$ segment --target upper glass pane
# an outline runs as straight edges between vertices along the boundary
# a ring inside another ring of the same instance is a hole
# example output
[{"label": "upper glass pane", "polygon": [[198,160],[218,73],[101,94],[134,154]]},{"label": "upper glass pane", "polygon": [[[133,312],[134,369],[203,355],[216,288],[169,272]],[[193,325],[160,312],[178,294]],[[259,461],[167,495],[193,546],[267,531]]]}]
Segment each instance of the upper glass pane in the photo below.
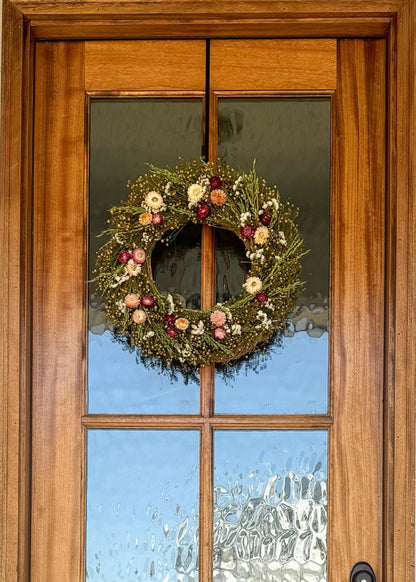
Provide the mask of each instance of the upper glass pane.
[{"label": "upper glass pane", "polygon": [[87,430],[87,515],[86,538],[86,580],[114,582],[123,581],[149,581],[194,582],[198,579],[199,431],[172,430],[99,430]]},{"label": "upper glass pane", "polygon": [[271,184],[276,184],[282,197],[291,201],[300,209],[298,221],[308,254],[302,260],[302,279],[305,283],[305,289],[298,301],[295,313],[290,315],[288,329],[282,345],[273,346],[259,365],[240,367],[232,378],[225,381],[220,374],[216,374],[215,409],[216,413],[271,414],[326,413],[328,396],[329,249],[330,233],[330,100],[325,98],[307,98],[227,99],[218,100],[218,155],[233,167],[249,172],[255,159],[257,172]]},{"label": "upper glass pane", "polygon": [[[201,99],[145,99],[95,100],[91,101],[90,118],[89,232],[89,267],[90,279],[95,265],[96,252],[106,240],[97,236],[105,229],[110,208],[128,196],[127,182],[146,172],[146,162],[160,166],[175,165],[179,156],[190,159],[201,156],[203,111]],[[175,382],[169,376],[147,367],[136,361],[136,355],[112,340],[111,328],[106,321],[102,301],[93,285],[89,285],[88,344],[88,413],[143,413],[152,414],[197,413],[199,409],[199,390],[197,384],[190,382],[186,385],[180,376]],[[198,232],[185,232],[171,249],[176,255],[169,268],[176,268],[176,279],[182,281],[177,292],[195,295],[200,275],[198,244]],[[158,285],[166,284],[167,258],[158,246],[155,250],[156,255],[152,263]],[[189,279],[180,275],[182,269]]]}]

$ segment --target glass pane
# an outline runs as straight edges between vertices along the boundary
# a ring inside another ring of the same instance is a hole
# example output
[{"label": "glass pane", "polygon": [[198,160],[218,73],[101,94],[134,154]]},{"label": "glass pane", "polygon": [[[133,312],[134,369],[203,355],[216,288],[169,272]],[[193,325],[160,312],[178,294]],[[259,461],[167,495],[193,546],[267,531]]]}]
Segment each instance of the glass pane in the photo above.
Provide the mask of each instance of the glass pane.
[{"label": "glass pane", "polygon": [[312,581],[322,582],[326,581],[327,540],[327,431],[268,431],[215,431],[214,448],[214,582],[237,582],[260,580],[296,582]]},{"label": "glass pane", "polygon": [[[202,140],[202,99],[139,99],[95,100],[91,101],[90,122],[90,181],[89,204],[89,268],[90,278],[95,265],[96,252],[106,240],[97,237],[105,228],[110,208],[128,196],[127,182],[146,172],[146,162],[161,166],[176,164],[178,156],[191,159],[200,157]],[[111,327],[105,320],[104,305],[94,286],[90,284],[89,291],[88,351],[88,412],[93,413],[197,413],[199,409],[199,388],[193,381],[186,384],[180,376],[175,382],[171,377],[136,362],[136,355],[112,340]],[[162,255],[159,271],[156,259],[153,264],[158,284],[163,276],[163,261],[167,261]],[[194,269],[189,275],[195,278],[200,269],[196,261],[197,257],[193,255]],[[184,262],[188,265],[190,253],[199,254],[189,248],[185,251]],[[198,244],[195,232],[188,243],[188,247]],[[197,284],[193,281],[191,289]],[[159,251],[155,249],[157,258]]]},{"label": "glass pane", "polygon": [[215,233],[216,283],[216,303],[227,301],[232,297],[240,294],[249,267],[244,244],[233,232],[216,228]]},{"label": "glass pane", "polygon": [[192,582],[198,580],[198,509],[199,431],[111,430],[89,430],[87,437],[87,500],[86,553],[86,579],[90,580],[118,582],[122,580],[143,581],[156,580]]},{"label": "glass pane", "polygon": [[291,200],[300,209],[298,221],[308,254],[303,259],[302,279],[305,283],[305,289],[298,301],[296,312],[289,318],[290,324],[282,345],[274,345],[260,365],[244,366],[236,372],[233,379],[224,381],[221,375],[217,373],[215,408],[217,413],[279,413],[325,413],[327,409],[328,375],[329,218],[330,186],[330,99],[282,99],[248,99],[220,99],[218,109],[218,153],[229,165],[249,171],[255,159],[257,172],[271,184],[276,184],[283,198]]}]

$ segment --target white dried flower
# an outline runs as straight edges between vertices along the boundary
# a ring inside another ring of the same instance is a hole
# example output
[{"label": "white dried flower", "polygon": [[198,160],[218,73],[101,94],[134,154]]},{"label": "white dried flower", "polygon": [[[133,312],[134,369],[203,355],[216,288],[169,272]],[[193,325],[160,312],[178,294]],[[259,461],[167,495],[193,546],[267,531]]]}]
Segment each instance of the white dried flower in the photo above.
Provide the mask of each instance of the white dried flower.
[{"label": "white dried flower", "polygon": [[114,240],[119,244],[123,246],[124,246],[124,241],[119,237],[118,233],[115,233],[114,236]]},{"label": "white dried flower", "polygon": [[259,226],[256,230],[254,236],[254,242],[258,245],[264,245],[269,237],[269,229],[265,226]]},{"label": "white dried flower", "polygon": [[251,217],[251,213],[249,212],[244,212],[246,213],[242,213],[240,217],[240,224],[241,226],[245,226],[247,222]]},{"label": "white dried flower", "polygon": [[231,327],[232,335],[241,335],[241,325],[239,324],[233,324]]},{"label": "white dried flower", "polygon": [[170,294],[169,293],[167,297],[168,309],[168,314],[170,315],[174,312],[175,308],[175,307],[172,295]]},{"label": "white dried flower", "polygon": [[149,339],[155,335],[155,332],[151,330],[147,332],[143,337],[143,339],[147,340],[148,339]]},{"label": "white dried flower", "polygon": [[282,231],[279,231],[279,240],[280,244],[284,245],[285,247],[287,244],[287,243],[285,235]]},{"label": "white dried flower", "polygon": [[200,320],[197,325],[193,324],[192,323],[191,330],[191,334],[194,335],[202,335],[204,332],[204,324],[202,320]]},{"label": "white dried flower", "polygon": [[188,205],[189,208],[191,208],[196,205],[197,205],[199,201],[203,198],[204,194],[204,190],[201,184],[197,183],[190,185],[187,191],[189,204]]},{"label": "white dried flower", "polygon": [[255,295],[256,294],[261,291],[262,287],[262,281],[257,277],[249,277],[243,285],[243,286],[249,294]]},{"label": "white dried flower", "polygon": [[117,302],[116,305],[120,312],[124,314],[126,311],[126,305],[124,301],[121,300]]},{"label": "white dried flower", "polygon": [[137,263],[132,259],[130,259],[125,267],[125,274],[126,274],[131,277],[131,276],[135,277],[139,275],[140,274],[142,265]]},{"label": "white dried flower", "polygon": [[255,329],[259,329],[263,328],[268,329],[270,328],[272,324],[272,320],[268,318],[267,314],[261,310],[259,310],[255,318],[261,322],[259,324],[255,326]]},{"label": "white dried flower", "polygon": [[155,191],[150,191],[152,192],[147,193],[145,197],[144,202],[145,207],[151,210],[155,211],[162,210],[164,206],[163,198],[162,198],[161,194]]}]

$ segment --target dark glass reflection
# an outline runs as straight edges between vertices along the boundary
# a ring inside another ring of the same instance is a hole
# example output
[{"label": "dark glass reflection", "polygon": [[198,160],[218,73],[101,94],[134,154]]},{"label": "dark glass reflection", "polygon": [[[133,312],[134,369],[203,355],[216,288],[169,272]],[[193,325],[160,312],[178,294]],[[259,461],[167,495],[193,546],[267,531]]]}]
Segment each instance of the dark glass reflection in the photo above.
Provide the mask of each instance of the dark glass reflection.
[{"label": "dark glass reflection", "polygon": [[233,167],[249,172],[255,159],[256,171],[271,184],[276,184],[283,199],[292,201],[299,209],[298,221],[308,252],[303,258],[301,278],[305,283],[305,290],[298,299],[296,312],[289,317],[289,326],[283,344],[270,351],[269,359],[256,368],[243,369],[236,373],[234,381],[225,382],[217,373],[216,382],[215,411],[221,413],[257,413],[280,414],[323,413],[327,412],[329,303],[330,179],[331,155],[330,99],[324,98],[253,98],[236,99],[222,98],[218,105],[218,155]]},{"label": "dark glass reflection", "polygon": [[228,300],[232,297],[240,294],[249,268],[249,262],[246,256],[246,250],[243,243],[233,232],[223,229],[215,228],[215,235],[216,273],[216,302],[220,303]]},{"label": "dark glass reflection", "polygon": [[172,294],[176,305],[193,309],[201,309],[201,226],[189,223],[172,236],[168,246],[160,242],[156,244],[152,254],[152,266],[153,276],[159,291]]}]

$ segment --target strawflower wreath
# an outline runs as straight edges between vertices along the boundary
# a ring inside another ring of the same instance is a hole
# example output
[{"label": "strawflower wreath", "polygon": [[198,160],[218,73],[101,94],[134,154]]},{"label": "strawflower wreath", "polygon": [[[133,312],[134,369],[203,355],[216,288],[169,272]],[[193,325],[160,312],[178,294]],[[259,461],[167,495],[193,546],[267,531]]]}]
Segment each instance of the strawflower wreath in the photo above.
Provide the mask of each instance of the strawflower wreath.
[{"label": "strawflower wreath", "polygon": [[[99,250],[95,281],[105,300],[107,317],[112,324],[114,336],[144,357],[155,359],[163,365],[195,369],[204,364],[227,364],[248,356],[284,333],[288,316],[302,287],[299,277],[303,241],[295,221],[298,212],[290,203],[281,201],[276,187],[270,187],[253,170],[249,173],[238,172],[219,160],[215,164],[198,161],[181,161],[173,170],[149,166],[149,172],[130,184],[129,198],[111,209],[108,229],[103,234],[110,235],[110,240]],[[156,242],[169,242],[170,237],[189,222],[230,230],[243,241],[250,268],[240,294],[207,310],[188,309],[171,295],[158,289],[152,276],[151,255]]]}]

